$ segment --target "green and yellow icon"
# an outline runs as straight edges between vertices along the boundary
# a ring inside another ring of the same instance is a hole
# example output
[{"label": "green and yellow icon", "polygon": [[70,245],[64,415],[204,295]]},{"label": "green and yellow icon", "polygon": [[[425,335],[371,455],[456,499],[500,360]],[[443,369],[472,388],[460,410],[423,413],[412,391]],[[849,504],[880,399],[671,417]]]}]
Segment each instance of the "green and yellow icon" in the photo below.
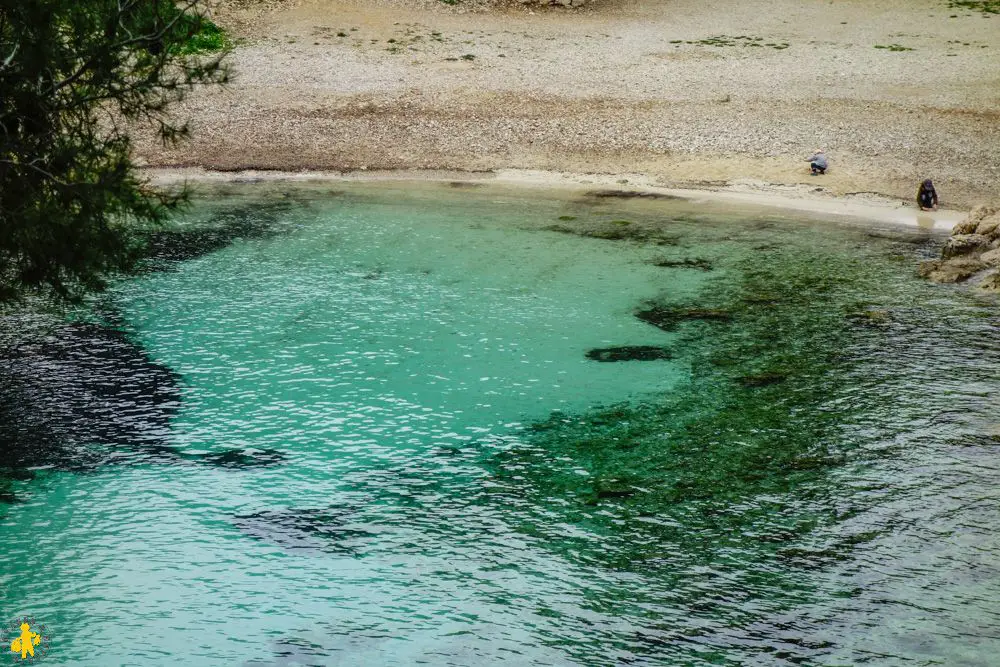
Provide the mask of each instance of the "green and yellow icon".
[{"label": "green and yellow icon", "polygon": [[38,646],[41,641],[41,634],[31,631],[31,627],[29,623],[25,622],[19,625],[20,634],[13,639],[11,643],[11,651],[15,653],[20,653],[21,659],[25,659],[29,656],[34,657],[35,653],[34,647]]},{"label": "green and yellow icon", "polygon": [[4,643],[15,656],[21,660],[30,662],[44,655],[47,643],[47,633],[43,626],[32,618],[25,617],[16,620],[8,626],[3,634]]}]

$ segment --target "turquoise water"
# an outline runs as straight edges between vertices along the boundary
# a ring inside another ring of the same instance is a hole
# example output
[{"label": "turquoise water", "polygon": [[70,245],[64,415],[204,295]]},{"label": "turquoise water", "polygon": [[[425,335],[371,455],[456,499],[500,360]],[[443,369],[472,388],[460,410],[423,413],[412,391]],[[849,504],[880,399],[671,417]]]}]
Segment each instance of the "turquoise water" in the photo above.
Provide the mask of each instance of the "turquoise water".
[{"label": "turquoise water", "polygon": [[[1000,647],[1000,514],[996,500],[1000,319],[995,302],[916,280],[913,266],[940,241],[920,234],[710,209],[694,204],[439,186],[354,185],[331,188],[246,185],[207,195],[180,225],[185,230],[226,227],[231,238],[193,236],[203,247],[118,284],[74,317],[122,329],[129,344],[101,358],[143,353],[108,379],[74,389],[73,364],[45,362],[81,407],[70,431],[49,425],[46,453],[9,468],[6,490],[15,503],[0,506],[0,592],[4,621],[30,614],[50,633],[45,663],[81,665],[740,664],[993,664]],[[586,358],[591,348],[664,347],[670,359],[605,363]],[[145,364],[176,393],[154,401],[128,375]],[[57,354],[28,350],[5,364],[36,364]],[[660,328],[635,316],[636,311],[659,312]],[[19,391],[41,391],[20,372]],[[101,429],[79,426],[100,411]]]}]

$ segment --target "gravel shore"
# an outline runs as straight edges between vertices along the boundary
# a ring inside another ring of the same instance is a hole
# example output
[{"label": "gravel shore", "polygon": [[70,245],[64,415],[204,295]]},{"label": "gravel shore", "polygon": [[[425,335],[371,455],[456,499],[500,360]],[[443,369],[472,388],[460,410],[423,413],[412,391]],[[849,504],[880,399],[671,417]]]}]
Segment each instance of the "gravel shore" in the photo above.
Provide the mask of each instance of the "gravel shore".
[{"label": "gravel shore", "polygon": [[[439,169],[473,171],[526,169],[605,174],[641,174],[653,184],[669,187],[721,186],[741,182],[807,187],[829,197],[868,192],[910,201],[921,179],[934,178],[943,205],[960,208],[1000,198],[1000,17],[949,7],[946,0],[803,2],[797,0],[597,2],[579,9],[480,9],[408,0],[356,3],[339,0],[291,0],[269,4],[219,3],[215,19],[240,40],[230,58],[235,82],[224,90],[196,92],[177,111],[192,120],[193,140],[170,150],[140,136],[139,156],[151,167],[194,166],[219,170],[334,170]],[[820,145],[832,159],[829,174],[811,178],[805,160]]]}]

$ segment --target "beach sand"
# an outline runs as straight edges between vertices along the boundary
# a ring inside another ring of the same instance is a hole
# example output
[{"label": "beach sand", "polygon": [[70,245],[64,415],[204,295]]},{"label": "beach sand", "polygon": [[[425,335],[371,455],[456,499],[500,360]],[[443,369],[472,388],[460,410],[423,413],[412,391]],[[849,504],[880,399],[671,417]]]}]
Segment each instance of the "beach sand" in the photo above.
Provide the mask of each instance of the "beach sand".
[{"label": "beach sand", "polygon": [[[918,220],[913,202],[919,181],[933,177],[945,208],[960,210],[1000,196],[1000,17],[949,7],[945,0],[803,2],[799,0],[595,2],[580,9],[512,7],[491,10],[418,1],[291,0],[269,4],[221,2],[213,9],[215,20],[238,39],[229,57],[234,82],[225,89],[196,91],[176,109],[180,117],[191,119],[192,140],[171,149],[140,133],[135,142],[141,163],[151,168],[194,167],[203,179],[207,170],[362,173],[463,172],[481,177],[556,184],[565,180],[603,180],[622,187],[715,190],[715,196],[800,200],[833,211],[864,205],[900,219]],[[810,176],[806,159],[816,147],[825,147],[832,165],[826,176]],[[946,210],[933,220],[952,220]]]}]

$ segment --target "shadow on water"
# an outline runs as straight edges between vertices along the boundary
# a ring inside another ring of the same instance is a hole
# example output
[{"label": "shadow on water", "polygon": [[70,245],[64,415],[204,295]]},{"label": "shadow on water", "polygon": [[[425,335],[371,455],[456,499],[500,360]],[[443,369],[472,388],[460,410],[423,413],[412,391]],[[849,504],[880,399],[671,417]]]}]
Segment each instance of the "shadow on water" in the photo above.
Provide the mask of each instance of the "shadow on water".
[{"label": "shadow on water", "polygon": [[0,438],[5,445],[0,451],[0,466],[7,468],[52,465],[70,467],[94,464],[83,447],[89,443],[100,442],[113,446],[125,445],[158,446],[167,440],[170,421],[180,406],[179,377],[168,368],[151,360],[145,352],[119,331],[91,323],[58,323],[34,332],[0,350]]},{"label": "shadow on water", "polygon": [[[82,471],[113,463],[200,463],[226,468],[239,468],[272,465],[285,460],[277,450],[236,449],[213,452],[186,452],[171,445],[171,421],[181,407],[182,379],[172,370],[154,360],[126,331],[128,327],[114,307],[98,300],[95,310],[106,323],[59,322],[45,315],[16,314],[5,317],[0,334],[0,502],[15,502],[12,481],[32,478],[32,469],[47,468]],[[152,235],[145,270],[169,270],[179,262],[193,259],[222,249],[241,239],[269,238],[292,230],[287,214],[304,203],[286,192],[277,198],[246,202],[217,209],[205,222],[161,230]]]},{"label": "shadow on water", "polygon": [[302,207],[305,202],[290,193],[283,193],[278,198],[253,201],[227,206],[214,211],[205,222],[176,225],[153,232],[148,239],[148,259],[144,266],[145,270],[170,270],[176,263],[191,260],[224,249],[239,240],[263,239],[275,237],[293,230],[294,226],[288,222],[290,213]]},{"label": "shadow on water", "polygon": [[329,664],[333,654],[325,649],[322,645],[301,637],[292,637],[279,640],[274,643],[272,647],[274,658],[265,660],[252,660],[244,663],[244,667],[288,667],[293,666],[322,667]]},{"label": "shadow on water", "polygon": [[9,482],[32,478],[32,469],[45,468],[86,472],[102,465],[118,463],[202,463],[231,469],[276,464],[284,459],[278,451],[246,449],[199,453],[187,452],[171,445],[171,421],[181,407],[181,378],[169,368],[151,359],[145,350],[122,331],[99,324],[82,322],[29,321],[11,316],[3,323],[19,333],[0,348],[0,500],[15,501]]}]

